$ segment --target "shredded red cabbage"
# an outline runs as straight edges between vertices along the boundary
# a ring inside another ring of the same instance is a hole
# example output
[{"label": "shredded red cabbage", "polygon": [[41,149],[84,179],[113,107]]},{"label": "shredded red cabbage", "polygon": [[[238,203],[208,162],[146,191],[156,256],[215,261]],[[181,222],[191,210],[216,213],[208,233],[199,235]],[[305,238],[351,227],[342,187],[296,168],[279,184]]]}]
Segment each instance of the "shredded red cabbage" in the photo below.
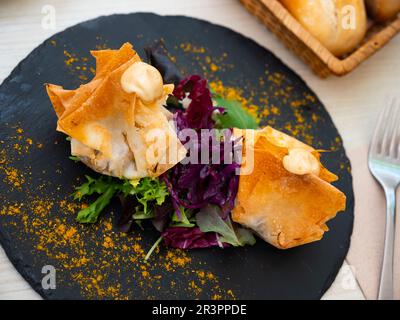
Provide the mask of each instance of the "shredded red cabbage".
[{"label": "shredded red cabbage", "polygon": [[[181,100],[187,98],[191,99],[190,103],[187,110],[181,110],[175,113],[175,117],[177,125],[178,135],[182,143],[187,143],[187,139],[180,136],[180,132],[185,129],[196,129],[198,132],[198,145],[194,148],[199,152],[205,148],[209,148],[210,164],[184,164],[180,163],[163,176],[163,178],[170,192],[175,210],[179,218],[180,215],[180,206],[189,209],[200,209],[209,204],[213,204],[217,205],[221,208],[224,219],[233,208],[238,189],[239,176],[235,174],[239,164],[234,162],[230,164],[223,164],[224,154],[224,142],[218,142],[217,146],[211,142],[204,146],[205,142],[200,139],[200,129],[214,129],[215,123],[212,118],[213,112],[217,109],[213,105],[210,91],[207,86],[207,81],[195,75],[184,79],[176,88],[173,94],[177,99]],[[220,152],[221,164],[213,164],[211,160],[213,152]]]},{"label": "shredded red cabbage", "polygon": [[165,230],[162,234],[165,244],[169,247],[184,249],[205,248],[219,245],[218,236],[216,233],[212,232],[205,233],[201,231],[198,227],[189,228],[185,227],[170,227]]},{"label": "shredded red cabbage", "polygon": [[212,114],[216,109],[213,105],[211,93],[207,85],[207,80],[203,79],[197,75],[193,75],[181,81],[174,91],[173,94],[177,99],[182,100],[186,98],[190,99],[191,101],[186,111],[179,110],[176,114],[176,119],[178,130],[181,130],[186,128],[197,129],[210,129],[214,128],[214,122],[212,119]]}]

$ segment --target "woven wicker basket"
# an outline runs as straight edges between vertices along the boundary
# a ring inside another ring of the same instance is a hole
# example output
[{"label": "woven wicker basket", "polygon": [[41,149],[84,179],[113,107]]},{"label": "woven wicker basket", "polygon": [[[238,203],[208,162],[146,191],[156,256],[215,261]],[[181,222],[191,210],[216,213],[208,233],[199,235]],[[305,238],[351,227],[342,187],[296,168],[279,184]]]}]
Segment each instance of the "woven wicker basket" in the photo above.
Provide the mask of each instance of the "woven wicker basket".
[{"label": "woven wicker basket", "polygon": [[342,59],[336,57],[305,29],[282,5],[278,0],[240,0],[245,7],[262,21],[276,36],[282,40],[284,44],[310,66],[315,73],[321,77],[326,77],[332,74],[342,76],[350,72],[390,41],[400,30],[400,17],[384,25],[380,24],[372,24],[363,43],[352,53]]}]

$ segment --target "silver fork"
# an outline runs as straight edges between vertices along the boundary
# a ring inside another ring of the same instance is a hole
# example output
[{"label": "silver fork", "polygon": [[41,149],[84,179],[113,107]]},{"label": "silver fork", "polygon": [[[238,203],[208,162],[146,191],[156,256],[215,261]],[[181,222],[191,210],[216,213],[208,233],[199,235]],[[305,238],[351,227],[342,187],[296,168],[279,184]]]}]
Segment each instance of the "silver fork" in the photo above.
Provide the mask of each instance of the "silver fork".
[{"label": "silver fork", "polygon": [[392,98],[387,105],[381,114],[370,146],[369,155],[369,168],[371,172],[377,180],[382,186],[385,192],[387,204],[385,243],[380,282],[378,300],[391,300],[394,298],[393,285],[394,244],[395,239],[396,205],[396,190],[400,183],[400,106],[396,98]]}]

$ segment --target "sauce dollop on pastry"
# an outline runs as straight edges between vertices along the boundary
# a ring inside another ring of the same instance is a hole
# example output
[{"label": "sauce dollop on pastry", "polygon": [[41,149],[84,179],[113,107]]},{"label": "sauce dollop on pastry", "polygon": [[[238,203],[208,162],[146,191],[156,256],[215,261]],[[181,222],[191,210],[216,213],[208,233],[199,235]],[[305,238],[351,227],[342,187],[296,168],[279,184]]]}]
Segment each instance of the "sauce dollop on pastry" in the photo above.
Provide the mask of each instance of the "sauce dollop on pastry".
[{"label": "sauce dollop on pastry", "polygon": [[318,159],[309,151],[300,148],[288,149],[288,154],[283,159],[283,165],[286,170],[294,174],[303,175],[308,174],[312,174],[319,175],[320,167],[320,163]]},{"label": "sauce dollop on pastry", "polygon": [[163,81],[162,77],[160,73],[157,69],[150,65],[146,63],[142,62],[137,62],[130,66],[122,75],[121,80],[121,84],[124,91],[128,93],[135,93],[142,102],[146,104],[150,104],[162,98],[164,92],[163,87]]}]

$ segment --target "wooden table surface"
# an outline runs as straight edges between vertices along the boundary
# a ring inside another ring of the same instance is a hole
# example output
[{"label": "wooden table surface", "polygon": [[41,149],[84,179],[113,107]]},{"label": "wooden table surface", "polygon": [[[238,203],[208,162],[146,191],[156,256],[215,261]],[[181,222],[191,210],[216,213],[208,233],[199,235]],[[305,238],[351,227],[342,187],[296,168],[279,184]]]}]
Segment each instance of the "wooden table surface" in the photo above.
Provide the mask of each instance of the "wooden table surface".
[{"label": "wooden table surface", "polygon": [[[161,14],[180,14],[204,19],[228,27],[253,39],[273,52],[300,75],[319,96],[326,106],[343,137],[346,149],[355,148],[368,143],[379,111],[377,107],[381,104],[386,94],[394,91],[399,85],[400,63],[400,37],[396,38],[381,51],[350,75],[343,78],[331,78],[324,80],[318,78],[271,34],[235,0],[109,0],[0,0],[0,82],[6,78],[19,61],[49,36],[79,22],[100,16],[115,13],[144,12],[153,12]],[[0,247],[0,299],[41,299],[16,271]],[[365,299],[349,267],[346,262],[333,285],[325,295],[323,299]],[[55,29],[43,29],[42,24],[43,15],[42,10],[46,10],[46,4],[55,9],[56,24]]]}]

